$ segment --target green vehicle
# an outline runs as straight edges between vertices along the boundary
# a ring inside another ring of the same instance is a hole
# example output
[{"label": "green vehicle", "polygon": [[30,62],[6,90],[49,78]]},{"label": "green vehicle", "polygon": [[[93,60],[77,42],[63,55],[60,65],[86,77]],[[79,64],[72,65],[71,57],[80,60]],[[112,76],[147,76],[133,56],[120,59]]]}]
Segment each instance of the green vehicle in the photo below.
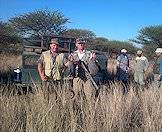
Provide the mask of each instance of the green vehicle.
[{"label": "green vehicle", "polygon": [[[38,73],[37,67],[37,63],[38,59],[40,56],[42,52],[47,50],[47,48],[44,48],[36,46],[24,46],[24,50],[22,56],[22,64],[20,65],[21,75],[18,76],[22,78],[17,79],[19,80],[15,79],[15,81],[16,83],[21,86],[33,86],[34,84],[38,85],[42,82]],[[60,44],[59,51],[60,52],[65,53],[66,57],[67,56],[72,52],[75,50],[75,38],[62,37],[54,36],[48,36],[48,40],[50,40],[52,38],[58,38]],[[107,60],[106,53],[99,51],[95,51],[97,56],[97,60],[100,68],[100,71],[98,75],[94,77],[94,81],[95,80],[99,78],[101,80],[106,80],[106,76],[105,72],[107,72]],[[70,67],[69,68],[68,67],[64,73],[66,78],[70,73],[71,71],[71,67]],[[18,74],[16,73],[14,78],[16,78]]]},{"label": "green vehicle", "polygon": [[[32,86],[36,84],[37,85],[41,84],[42,81],[41,81],[37,68],[37,62],[42,52],[48,50],[48,49],[44,47],[34,46],[24,46],[24,50],[22,54],[22,61],[19,67],[19,68],[14,70],[14,75],[13,79],[15,84],[21,86]],[[54,38],[58,38],[60,43],[59,52],[66,53],[64,54],[68,56],[74,49],[75,47],[75,39],[73,38],[62,37],[54,36],[50,36],[49,39]],[[20,69],[20,73],[19,71]]]},{"label": "green vehicle", "polygon": [[[33,83],[40,84],[41,82],[41,80],[38,73],[37,68],[37,60],[39,59],[40,55],[40,53],[37,53],[33,51],[31,52],[32,51],[28,52],[30,51],[24,51],[22,55],[22,66],[20,66],[21,73],[21,77],[20,81],[22,85],[29,86],[27,85],[31,86]],[[25,49],[29,49],[28,48],[35,50],[36,49],[40,49],[37,47],[25,47]],[[40,50],[42,50],[41,48]]]}]

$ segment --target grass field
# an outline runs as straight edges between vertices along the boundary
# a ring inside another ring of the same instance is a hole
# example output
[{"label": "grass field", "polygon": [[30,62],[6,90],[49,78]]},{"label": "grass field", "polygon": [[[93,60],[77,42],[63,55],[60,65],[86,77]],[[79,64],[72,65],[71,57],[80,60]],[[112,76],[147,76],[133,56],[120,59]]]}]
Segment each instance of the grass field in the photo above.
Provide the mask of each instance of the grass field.
[{"label": "grass field", "polygon": [[98,97],[94,100],[87,102],[83,93],[77,95],[71,100],[66,87],[61,91],[57,93],[57,100],[55,93],[50,94],[49,99],[49,103],[44,96],[44,92],[40,86],[34,90],[34,94],[30,93],[26,95],[20,95],[4,94],[6,87],[1,86],[0,99],[0,131],[3,132],[25,132],[23,131],[32,132],[46,132],[44,131],[51,132],[73,132],[78,131],[91,132],[98,131],[96,132],[119,131],[162,131],[162,94],[158,88],[154,85],[150,85],[143,91],[139,90],[138,95],[135,91],[135,88],[139,89],[139,87],[130,84],[130,89],[128,93],[123,95],[122,90],[121,91],[122,86],[116,83],[111,85],[111,89],[107,86],[103,86],[100,91]]},{"label": "grass field", "polygon": [[[33,87],[33,92],[25,95],[17,91],[14,86],[8,86],[0,85],[0,132],[100,132],[119,131],[123,132],[128,131],[162,131],[162,90],[158,87],[157,80],[152,83],[144,87],[144,91],[140,90],[141,89],[138,85],[134,84],[130,84],[129,88],[129,92],[127,94],[123,94],[121,84],[118,83],[112,84],[109,86],[102,86],[97,97],[87,101],[83,91],[78,95],[75,94],[74,98],[71,99],[69,87],[64,86],[63,90],[57,90],[57,97],[55,92],[49,95],[49,102],[45,95],[44,89],[41,85]],[[5,55],[0,55],[1,63],[0,62],[1,71],[6,71],[16,67],[21,61],[21,59],[14,55],[7,55],[3,54]],[[109,61],[110,66],[108,68],[114,75],[116,71],[113,66],[115,65],[115,61],[111,60],[113,61]]]}]

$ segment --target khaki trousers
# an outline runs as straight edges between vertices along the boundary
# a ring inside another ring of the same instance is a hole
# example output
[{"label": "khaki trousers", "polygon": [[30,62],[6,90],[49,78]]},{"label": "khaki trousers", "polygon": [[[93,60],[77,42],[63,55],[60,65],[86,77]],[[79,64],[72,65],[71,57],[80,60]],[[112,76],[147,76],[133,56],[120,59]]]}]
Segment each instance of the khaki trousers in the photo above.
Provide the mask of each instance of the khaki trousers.
[{"label": "khaki trousers", "polygon": [[159,90],[160,98],[159,98],[161,102],[162,100],[162,81],[160,81],[159,84]]},{"label": "khaki trousers", "polygon": [[75,96],[77,96],[79,92],[83,91],[85,95],[88,102],[91,101],[92,97],[95,93],[93,92],[95,92],[94,89],[94,88],[91,81],[90,80],[89,78],[87,81],[84,81],[77,77],[78,78],[74,78],[73,81],[73,89],[75,93]]},{"label": "khaki trousers", "polygon": [[134,74],[134,78],[135,82],[141,85],[144,85],[145,84],[144,79],[144,72],[135,72]]},{"label": "khaki trousers", "polygon": [[48,81],[44,81],[43,84],[43,91],[45,100],[49,101],[49,97],[51,94],[55,94],[55,98],[57,98],[57,94],[60,90],[61,92],[62,87],[62,83],[59,81],[53,81],[52,79],[48,79]]}]

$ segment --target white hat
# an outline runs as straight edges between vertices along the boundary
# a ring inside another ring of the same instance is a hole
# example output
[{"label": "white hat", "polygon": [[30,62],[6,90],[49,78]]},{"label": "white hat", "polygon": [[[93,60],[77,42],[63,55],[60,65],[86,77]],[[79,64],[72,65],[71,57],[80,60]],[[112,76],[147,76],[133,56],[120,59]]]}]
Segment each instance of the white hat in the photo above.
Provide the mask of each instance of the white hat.
[{"label": "white hat", "polygon": [[122,53],[127,53],[127,50],[126,49],[122,49],[121,52]]},{"label": "white hat", "polygon": [[162,53],[162,48],[157,48],[155,52],[156,53]]},{"label": "white hat", "polygon": [[137,52],[138,55],[141,55],[142,53],[141,49],[140,51],[139,49]]}]

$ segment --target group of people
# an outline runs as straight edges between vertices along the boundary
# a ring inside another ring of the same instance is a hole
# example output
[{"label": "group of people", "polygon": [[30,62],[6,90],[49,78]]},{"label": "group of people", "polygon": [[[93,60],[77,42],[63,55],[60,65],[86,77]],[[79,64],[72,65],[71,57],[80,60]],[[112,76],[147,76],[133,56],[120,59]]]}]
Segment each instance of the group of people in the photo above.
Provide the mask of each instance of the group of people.
[{"label": "group of people", "polygon": [[[76,50],[67,57],[66,58],[64,53],[60,53],[58,52],[59,44],[58,39],[54,38],[52,38],[49,45],[50,49],[49,50],[42,53],[38,61],[38,71],[42,81],[46,83],[46,87],[48,87],[52,85],[62,84],[64,79],[64,75],[63,77],[64,72],[67,68],[71,67],[72,75],[71,73],[72,79],[72,86],[75,93],[76,94],[80,91],[78,90],[84,89],[85,94],[88,100],[89,99],[90,99],[94,84],[94,81],[92,77],[96,75],[99,70],[96,59],[96,54],[93,52],[86,50],[86,43],[83,39],[77,38],[75,46],[76,46]],[[144,85],[145,83],[145,72],[146,72],[149,65],[149,63],[147,59],[143,54],[144,53],[140,50],[139,50],[135,59],[134,70],[134,81],[140,85]],[[128,74],[130,69],[129,60],[126,49],[122,49],[120,54],[117,58],[117,66],[116,64],[117,69],[116,76],[117,80],[122,82],[126,86],[128,82]],[[157,55],[160,56],[162,52],[162,48],[158,48],[156,51]],[[51,85],[51,79],[53,83]],[[162,75],[162,68],[161,70],[160,69]],[[162,65],[162,60],[160,64]],[[52,91],[52,86],[51,89]]]},{"label": "group of people", "polygon": [[[84,89],[87,99],[92,95],[88,95],[90,94],[92,90],[92,84],[89,78],[91,77],[90,75],[89,64],[90,64],[94,63],[96,56],[96,55],[91,52],[87,50],[86,50],[85,46],[86,42],[82,39],[76,39],[76,46],[77,50],[72,53],[67,57],[65,57],[64,53],[59,53],[58,50],[59,46],[58,39],[54,38],[52,39],[51,40],[49,45],[50,49],[50,50],[43,52],[40,57],[38,61],[38,71],[40,76],[42,80],[45,84],[49,92],[53,89],[51,86],[52,85],[53,85],[57,86],[57,84],[62,84],[64,79],[64,75],[63,77],[64,72],[67,68],[72,67],[72,75],[70,75],[74,78],[72,80],[73,90],[75,93],[75,94],[80,91],[77,91],[83,89]],[[81,87],[79,90],[79,86],[81,86]]]},{"label": "group of people", "polygon": [[[155,50],[156,58],[154,61],[154,64],[151,65],[148,60],[143,54],[143,52],[142,50],[138,50],[136,53],[136,57],[133,59],[133,63],[132,66],[130,66],[129,61],[129,57],[127,55],[127,50],[122,48],[121,53],[117,58],[117,72],[116,74],[117,80],[122,81],[126,86],[128,82],[129,73],[130,69],[133,74],[133,79],[135,83],[140,85],[141,86],[145,87],[146,82],[147,84],[148,75],[151,71],[153,75],[153,70],[158,71],[159,76],[158,77],[157,79],[160,83],[160,87],[162,88],[161,82],[162,80],[162,48],[158,48]],[[133,69],[133,73],[132,71]]]},{"label": "group of people", "polygon": [[145,83],[145,72],[147,71],[149,64],[148,59],[144,56],[142,51],[140,50],[137,51],[135,59],[133,64],[133,68],[130,65],[130,63],[129,58],[127,54],[127,50],[122,48],[121,53],[117,58],[117,70],[116,77],[117,75],[117,80],[121,81],[125,84],[129,83],[128,82],[129,76],[129,71],[133,69],[134,76],[134,81],[139,84],[142,85],[146,84]]}]

